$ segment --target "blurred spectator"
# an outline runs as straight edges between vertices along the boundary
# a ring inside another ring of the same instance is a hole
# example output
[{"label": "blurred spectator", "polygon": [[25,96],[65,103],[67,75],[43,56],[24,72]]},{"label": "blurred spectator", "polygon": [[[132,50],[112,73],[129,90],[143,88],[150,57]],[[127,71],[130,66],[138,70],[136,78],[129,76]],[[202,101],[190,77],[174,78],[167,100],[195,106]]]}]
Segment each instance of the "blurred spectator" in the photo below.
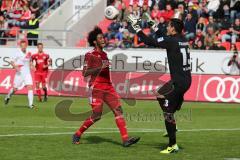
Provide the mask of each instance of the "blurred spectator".
[{"label": "blurred spectator", "polygon": [[161,33],[161,36],[166,36],[167,30],[167,24],[164,18],[162,17],[160,17],[159,20],[158,28],[160,33]]},{"label": "blurred spectator", "polygon": [[12,19],[8,20],[8,24],[11,26],[17,26],[22,27],[26,25],[27,25],[28,22],[31,18],[31,12],[29,8],[26,5],[24,6],[23,7],[18,9],[11,13],[9,13],[9,18],[10,18]]},{"label": "blurred spectator", "polygon": [[230,19],[230,8],[226,3],[223,7],[223,12],[224,18],[226,18]]},{"label": "blurred spectator", "polygon": [[24,7],[23,5],[22,17],[21,15],[20,21],[22,21],[26,22],[30,20],[31,18],[31,14],[32,14],[30,9],[26,4]]},{"label": "blurred spectator", "polygon": [[123,47],[122,45],[123,48],[128,48],[132,47],[133,39],[133,38],[130,34],[130,33],[126,28],[123,32],[123,36],[122,43]]},{"label": "blurred spectator", "polygon": [[194,49],[195,48],[197,48],[195,47],[200,45],[198,44],[200,40],[201,42],[201,47],[204,46],[204,37],[205,39],[204,32],[202,30],[198,29],[197,29],[195,38],[192,45]]},{"label": "blurred spectator", "polygon": [[132,13],[135,17],[140,18],[141,14],[140,16],[140,9],[137,4],[134,4],[133,6]]},{"label": "blurred spectator", "polygon": [[206,49],[203,43],[203,41],[199,40],[198,41],[197,40],[193,46],[193,49],[200,50],[205,50]]},{"label": "blurred spectator", "polygon": [[206,49],[211,49],[211,47],[213,47],[218,40],[217,33],[215,32],[213,27],[211,26],[209,26],[206,31],[205,40],[204,38],[204,43],[206,47]]},{"label": "blurred spectator", "polygon": [[231,43],[234,44],[235,44],[238,38],[240,38],[240,19],[235,19],[235,23],[234,23],[233,27],[230,28],[228,33],[223,35],[222,38],[222,42],[226,42],[227,40],[231,40]]},{"label": "blurred spectator", "polygon": [[209,20],[208,18],[209,21],[208,26],[207,24],[206,29],[210,27],[212,27],[214,31],[217,31],[219,28],[218,24],[216,23],[214,18],[212,17],[214,16],[209,16]]},{"label": "blurred spectator", "polygon": [[7,33],[7,22],[6,24],[5,19],[3,15],[0,15],[0,45],[5,45],[6,43],[6,39],[5,39],[7,36],[6,31]]},{"label": "blurred spectator", "polygon": [[38,40],[39,31],[38,33],[39,23],[39,19],[37,19],[35,14],[32,14],[31,16],[31,20],[29,20],[28,24],[25,29],[28,29],[27,37],[29,46],[37,46]]},{"label": "blurred spectator", "polygon": [[152,20],[153,19],[155,19],[159,17],[160,11],[158,5],[155,4],[151,13]]},{"label": "blurred spectator", "polygon": [[120,13],[119,11],[119,15],[118,18],[117,18],[119,22],[121,22],[127,20],[127,17],[130,13],[128,9],[126,7],[125,3],[122,3]]},{"label": "blurred spectator", "polygon": [[50,0],[42,0],[43,2],[43,7],[41,13],[43,13],[49,8],[50,4]]},{"label": "blurred spectator", "polygon": [[118,20],[113,20],[109,27],[108,28],[108,32],[105,36],[107,37],[107,41],[108,40],[114,39],[117,34],[118,34],[120,27],[121,27],[119,22],[116,21]]},{"label": "blurred spectator", "polygon": [[230,9],[231,9],[230,13],[231,23],[233,23],[235,18],[240,18],[240,11],[239,13],[240,5],[240,1],[238,0],[231,0],[230,5]]},{"label": "blurred spectator", "polygon": [[198,21],[198,16],[197,12],[194,8],[194,4],[190,1],[188,4],[188,14],[189,12],[192,16],[193,22],[194,20],[196,24]]},{"label": "blurred spectator", "polygon": [[40,9],[42,5],[42,1],[36,0],[31,0],[30,3],[30,8],[31,12],[35,14],[37,18],[38,17],[40,16]]},{"label": "blurred spectator", "polygon": [[206,0],[204,0],[200,3],[199,3],[197,8],[196,9],[198,16],[198,17],[202,17],[206,18],[210,15],[208,15],[207,4]]},{"label": "blurred spectator", "polygon": [[196,23],[195,19],[192,18],[192,14],[190,13],[188,13],[185,21],[185,36],[187,40],[190,40],[194,38],[195,37],[196,27]]},{"label": "blurred spectator", "polygon": [[172,17],[174,14],[174,12],[170,4],[168,4],[167,3],[166,8],[162,13],[161,11],[159,17],[162,16],[165,20],[166,21],[168,22]]},{"label": "blurred spectator", "polygon": [[234,44],[232,48],[233,54],[233,55],[228,63],[228,66],[231,67],[230,70],[230,74],[233,75],[240,75],[240,62],[238,54],[238,52],[235,45]]},{"label": "blurred spectator", "polygon": [[125,32],[128,28],[128,24],[127,21],[123,21],[120,25],[119,31],[115,34],[115,36],[116,40],[120,41],[124,40],[123,39],[124,30]]},{"label": "blurred spectator", "polygon": [[11,8],[12,4],[12,0],[2,0],[1,12],[2,11],[4,11],[9,12]]},{"label": "blurred spectator", "polygon": [[220,4],[218,8],[214,13],[213,15],[215,19],[219,20],[223,18],[227,18],[230,19],[230,6],[229,8],[230,4],[230,0],[221,0],[220,3]]},{"label": "blurred spectator", "polygon": [[150,12],[148,6],[149,5],[143,5],[141,15],[139,15],[143,18],[141,18],[142,20],[140,26],[143,28],[147,28],[148,27],[148,23],[147,22],[149,18],[147,17],[150,17]]},{"label": "blurred spectator", "polygon": [[222,18],[220,21],[219,26],[221,29],[222,30],[227,30],[231,27],[230,18],[229,18],[225,17],[227,18]]},{"label": "blurred spectator", "polygon": [[[38,17],[43,10],[42,9],[48,9],[49,5],[54,3],[61,2],[58,0],[0,0],[1,4],[0,17],[1,21],[0,24],[1,30],[0,35],[1,39],[3,36],[9,38],[21,38],[25,39],[27,35],[27,37],[29,40],[29,45],[36,45],[38,40],[38,35],[39,21],[40,20],[36,19],[36,14]],[[25,31],[20,29],[28,29],[27,34],[26,36]],[[45,8],[44,8],[43,4],[45,3]],[[4,19],[4,24],[3,21],[3,17]],[[4,44],[5,42],[5,38],[4,40]],[[0,42],[2,44],[3,41]]]},{"label": "blurred spectator", "polygon": [[169,4],[174,8],[178,7],[177,6],[176,0],[160,0],[159,5],[160,10],[165,10],[167,5],[168,4]]},{"label": "blurred spectator", "polygon": [[198,30],[205,31],[206,28],[205,23],[205,19],[206,18],[200,17],[196,26],[197,31]]},{"label": "blurred spectator", "polygon": [[[161,8],[161,2],[160,4],[161,0],[149,0],[148,6],[149,5],[151,12],[156,4],[157,5],[159,9],[160,6]],[[165,8],[164,6],[163,10]]]},{"label": "blurred spectator", "polygon": [[[120,6],[120,14],[118,18],[118,22],[122,25],[126,18],[128,14],[133,14],[143,20],[140,23],[141,28],[148,34],[150,33],[153,38],[157,38],[160,36],[166,36],[166,25],[168,20],[172,17],[174,10],[182,13],[182,18],[185,24],[185,29],[184,29],[186,38],[188,39],[193,48],[200,49],[226,49],[222,45],[219,40],[224,39],[226,41],[230,41],[232,38],[232,30],[233,26],[237,27],[231,23],[240,15],[240,0],[185,0],[130,0],[129,2],[130,6],[126,7],[124,4],[122,8]],[[127,30],[133,33],[131,27],[127,28],[125,27],[120,27],[113,35],[113,31],[108,31],[110,32],[105,34],[111,36],[107,38],[118,40],[120,45],[123,40],[123,36]],[[147,13],[149,13],[151,17],[155,22],[158,26],[159,30],[162,30],[158,36],[150,29],[146,21],[148,20]],[[145,47],[145,45],[141,43],[141,41],[135,34],[132,46],[135,47]],[[127,1],[116,0],[117,4],[121,1],[122,3]],[[224,30],[229,30],[230,27],[230,32],[225,35],[226,31]],[[236,42],[240,41],[239,40],[239,33],[237,37]],[[233,39],[232,44],[236,41]]]},{"label": "blurred spectator", "polygon": [[187,11],[185,9],[185,7],[181,2],[179,5],[178,3],[178,7],[177,10],[181,13],[183,21],[186,17],[187,13]]}]

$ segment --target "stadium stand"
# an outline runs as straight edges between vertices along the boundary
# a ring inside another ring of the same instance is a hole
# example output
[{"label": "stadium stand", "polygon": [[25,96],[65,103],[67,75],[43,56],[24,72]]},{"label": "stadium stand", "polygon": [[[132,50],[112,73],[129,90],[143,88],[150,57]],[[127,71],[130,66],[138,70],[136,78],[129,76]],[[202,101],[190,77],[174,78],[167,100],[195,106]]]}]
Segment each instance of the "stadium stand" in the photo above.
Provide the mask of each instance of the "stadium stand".
[{"label": "stadium stand", "polygon": [[[11,41],[15,41],[18,39],[26,39],[32,38],[32,40],[37,41],[38,37],[38,33],[37,29],[39,28],[39,20],[45,17],[51,13],[46,13],[50,7],[54,4],[54,7],[50,8],[52,9],[56,9],[60,4],[64,0],[3,0],[1,1],[0,20],[0,45],[5,45],[9,43],[11,43]],[[36,41],[34,44],[36,45]]]},{"label": "stadium stand", "polygon": [[[239,49],[240,35],[240,26],[239,22],[240,14],[240,1],[226,0],[223,1],[217,0],[215,4],[207,0],[193,0],[189,1],[175,0],[116,0],[113,2],[110,1],[107,3],[113,5],[120,10],[120,14],[117,20],[112,23],[105,19],[100,22],[99,25],[105,33],[106,39],[111,43],[117,46],[124,41],[123,37],[124,33],[128,33],[130,36],[131,45],[127,46],[136,47],[148,47],[146,46],[142,46],[141,40],[139,40],[134,33],[132,33],[129,27],[125,25],[127,15],[132,14],[138,16],[144,20],[145,18],[145,14],[149,14],[155,22],[159,24],[159,28],[163,28],[166,27],[166,24],[174,11],[179,10],[183,15],[183,19],[185,23],[185,29],[184,34],[189,41],[192,48],[197,49],[222,49],[231,50],[231,44],[236,45]],[[144,29],[145,33],[155,36],[147,24],[143,22],[141,25]],[[85,47],[87,43],[83,43],[84,38],[76,45],[79,47]],[[201,37],[198,37],[200,33]],[[199,45],[197,48],[197,43]]]},{"label": "stadium stand", "polygon": [[[182,17],[185,23],[185,29],[184,34],[189,41],[193,49],[222,49],[231,50],[231,44],[235,44],[239,49],[240,35],[240,24],[239,20],[240,16],[240,1],[229,0],[219,1],[214,6],[209,0],[189,0],[185,1],[181,0],[108,0],[108,5],[113,5],[121,11],[116,21],[111,21],[101,17],[94,21],[97,24],[103,29],[107,41],[113,45],[121,47],[131,47],[135,48],[142,47],[147,47],[141,41],[131,30],[125,18],[130,14],[134,14],[142,19],[141,26],[147,34],[157,38],[153,31],[149,27],[146,20],[147,15],[150,15],[156,22],[163,33],[166,33],[166,29],[167,23],[172,15],[177,10],[181,12],[183,16]],[[4,45],[9,44],[17,39],[28,39],[29,32],[24,30],[28,29],[37,30],[39,26],[43,27],[39,29],[47,29],[52,30],[46,22],[42,23],[41,19],[51,19],[49,15],[48,8],[54,4],[58,4],[56,6],[52,7],[50,11],[55,10],[63,0],[3,0],[1,5],[0,20],[0,45]],[[78,32],[81,22],[78,24],[67,28],[63,25],[59,30],[75,31],[71,36],[67,35],[66,37],[72,41],[73,46],[80,47],[88,47],[86,34],[90,24],[85,24],[79,29],[83,30]],[[32,14],[35,14],[38,19],[40,24],[35,26],[35,28],[29,26],[29,24],[36,25],[33,23],[29,23]],[[61,39],[63,33],[58,33],[56,37],[52,32],[53,36],[48,34],[43,38],[57,38]],[[81,38],[77,38],[78,34],[75,33],[80,32]],[[54,18],[48,22],[51,24]],[[40,36],[33,36],[34,39]],[[60,10],[58,14],[62,13]]]}]

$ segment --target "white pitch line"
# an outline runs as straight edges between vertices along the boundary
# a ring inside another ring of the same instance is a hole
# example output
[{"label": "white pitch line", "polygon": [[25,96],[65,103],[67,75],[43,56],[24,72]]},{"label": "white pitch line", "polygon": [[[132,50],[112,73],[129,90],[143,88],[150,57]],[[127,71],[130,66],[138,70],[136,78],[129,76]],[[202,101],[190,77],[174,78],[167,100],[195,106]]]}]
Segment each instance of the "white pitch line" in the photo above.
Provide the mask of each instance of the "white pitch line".
[{"label": "white pitch line", "polygon": [[[0,125],[0,128],[35,128],[52,129],[75,129],[79,127],[79,126],[72,127],[62,126],[63,127],[59,126],[60,127],[56,126],[18,126]],[[209,131],[240,131],[240,128],[206,128],[202,129],[180,129],[177,131],[184,132],[192,132]],[[154,131],[158,132],[165,131],[164,129],[144,128],[128,128],[128,130],[141,131]],[[110,131],[108,130],[118,131],[118,129],[116,128],[91,128],[91,130],[101,130]]]},{"label": "white pitch line", "polygon": [[[0,137],[12,137],[29,136],[46,136],[63,135],[70,135],[74,133],[70,132],[56,132],[54,133],[32,133],[14,134],[6,134],[0,135]],[[193,132],[210,131],[240,131],[240,128],[234,128],[230,129],[193,129],[179,130],[179,132]],[[165,130],[157,129],[150,129],[134,130],[129,129],[129,132],[132,133],[155,133],[164,131]],[[91,131],[85,133],[87,134],[99,134],[114,133],[118,133],[119,131],[115,130],[117,131]]]}]

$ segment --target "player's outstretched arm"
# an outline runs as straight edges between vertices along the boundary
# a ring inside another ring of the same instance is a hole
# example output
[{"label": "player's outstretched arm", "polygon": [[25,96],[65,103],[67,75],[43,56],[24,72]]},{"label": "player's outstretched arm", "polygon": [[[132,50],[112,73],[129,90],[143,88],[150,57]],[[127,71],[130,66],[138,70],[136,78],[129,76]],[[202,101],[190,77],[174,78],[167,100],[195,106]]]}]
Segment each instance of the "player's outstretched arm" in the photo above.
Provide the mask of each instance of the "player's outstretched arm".
[{"label": "player's outstretched arm", "polygon": [[10,63],[13,68],[17,70],[15,71],[19,71],[19,67],[16,65],[14,61],[11,61]]},{"label": "player's outstretched arm", "polygon": [[14,61],[11,61],[10,63],[13,68],[16,69],[17,67],[17,66]]},{"label": "player's outstretched arm", "polygon": [[160,47],[157,41],[153,38],[146,35],[141,31],[140,30],[137,34],[145,44],[151,46],[156,47]]},{"label": "player's outstretched arm", "polygon": [[[151,37],[144,34],[141,29],[139,25],[139,21],[141,21],[133,15],[129,15],[128,17],[128,21],[137,34],[145,44],[150,46],[157,47],[165,48],[167,46],[165,46],[163,41],[158,42],[158,41]],[[154,24],[153,24],[154,26],[156,25]],[[154,23],[153,21],[152,23]]]}]

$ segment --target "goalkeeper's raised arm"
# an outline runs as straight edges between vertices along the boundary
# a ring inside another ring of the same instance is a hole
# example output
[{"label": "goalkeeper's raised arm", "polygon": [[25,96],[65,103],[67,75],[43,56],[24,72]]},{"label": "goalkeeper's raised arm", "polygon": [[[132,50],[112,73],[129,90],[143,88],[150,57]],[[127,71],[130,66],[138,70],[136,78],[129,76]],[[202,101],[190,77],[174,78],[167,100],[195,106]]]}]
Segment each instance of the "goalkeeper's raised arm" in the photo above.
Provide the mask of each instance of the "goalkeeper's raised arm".
[{"label": "goalkeeper's raised arm", "polygon": [[[161,37],[156,40],[150,36],[145,35],[142,30],[139,24],[139,22],[142,20],[137,18],[133,15],[129,15],[128,17],[128,21],[130,24],[132,28],[137,34],[145,44],[151,46],[159,48],[168,48],[169,44],[168,41],[168,37]],[[158,35],[162,33],[157,33],[160,32],[157,25],[149,16],[148,23],[151,27]]]}]

